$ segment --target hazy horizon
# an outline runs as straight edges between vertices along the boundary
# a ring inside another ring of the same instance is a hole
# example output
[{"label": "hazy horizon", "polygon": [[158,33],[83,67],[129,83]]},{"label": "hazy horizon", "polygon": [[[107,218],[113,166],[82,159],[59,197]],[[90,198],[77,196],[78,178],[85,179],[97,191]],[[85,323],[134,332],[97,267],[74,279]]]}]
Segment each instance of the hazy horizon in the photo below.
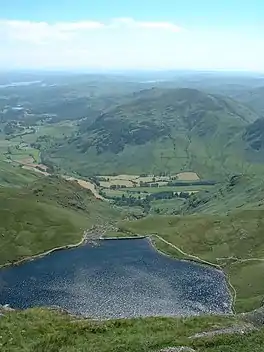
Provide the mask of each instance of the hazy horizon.
[{"label": "hazy horizon", "polygon": [[218,75],[216,76],[239,77],[264,77],[264,68],[262,71],[222,69],[217,70],[209,69],[208,70],[204,69],[151,69],[144,68],[140,69],[110,69],[112,68],[106,69],[78,68],[34,68],[26,67],[16,68],[0,67],[0,74],[11,74],[15,73],[24,74],[71,74],[76,75],[80,74],[89,75],[118,75],[122,76],[139,75],[143,75],[164,74],[169,76],[174,75],[184,76],[188,75],[193,76],[200,75],[209,76]]}]

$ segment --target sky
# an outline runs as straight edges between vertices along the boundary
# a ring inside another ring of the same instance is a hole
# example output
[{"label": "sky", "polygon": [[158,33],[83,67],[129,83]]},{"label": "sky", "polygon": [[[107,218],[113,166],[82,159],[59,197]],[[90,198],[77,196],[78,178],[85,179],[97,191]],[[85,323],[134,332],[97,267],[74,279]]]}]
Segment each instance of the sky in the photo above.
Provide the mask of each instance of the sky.
[{"label": "sky", "polygon": [[0,69],[42,69],[115,70],[168,70],[177,69],[249,71],[264,72],[264,0],[119,0],[0,0]]}]

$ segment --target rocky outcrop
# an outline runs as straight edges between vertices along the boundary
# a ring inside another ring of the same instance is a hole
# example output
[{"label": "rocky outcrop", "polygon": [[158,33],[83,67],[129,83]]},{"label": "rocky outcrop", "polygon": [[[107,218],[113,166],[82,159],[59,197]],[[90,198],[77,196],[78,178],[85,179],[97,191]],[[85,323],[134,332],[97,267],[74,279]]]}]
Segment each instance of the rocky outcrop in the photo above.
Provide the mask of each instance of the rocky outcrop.
[{"label": "rocky outcrop", "polygon": [[251,332],[258,329],[255,326],[249,323],[244,323],[246,324],[233,326],[221,329],[204,332],[198,333],[189,337],[189,339],[194,339],[207,337],[211,338],[217,335],[230,334],[239,334],[243,335]]},{"label": "rocky outcrop", "polygon": [[16,310],[12,308],[7,304],[3,305],[0,305],[0,311],[1,313],[6,312],[12,311]]},{"label": "rocky outcrop", "polygon": [[4,317],[6,313],[13,311],[15,310],[8,305],[9,304],[1,305],[0,303],[0,317]]},{"label": "rocky outcrop", "polygon": [[261,307],[253,311],[245,313],[241,313],[240,316],[245,320],[251,323],[259,326],[263,326],[264,324],[264,306]]}]

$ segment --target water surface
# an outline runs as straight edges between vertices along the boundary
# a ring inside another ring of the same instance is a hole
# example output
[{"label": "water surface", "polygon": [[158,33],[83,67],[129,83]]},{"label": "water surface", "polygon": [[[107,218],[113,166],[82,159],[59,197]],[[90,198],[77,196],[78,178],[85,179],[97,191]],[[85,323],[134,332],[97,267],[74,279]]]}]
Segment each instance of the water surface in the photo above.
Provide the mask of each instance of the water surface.
[{"label": "water surface", "polygon": [[19,308],[58,305],[72,312],[95,318],[114,318],[125,317],[194,315],[208,313],[231,313],[231,298],[226,283],[224,274],[216,269],[196,264],[191,262],[175,260],[159,253],[152,247],[147,239],[124,240],[101,240],[96,248],[88,244],[77,248],[55,252],[45,257],[28,262],[16,267],[10,267],[0,270],[0,304],[8,304],[12,307]]}]

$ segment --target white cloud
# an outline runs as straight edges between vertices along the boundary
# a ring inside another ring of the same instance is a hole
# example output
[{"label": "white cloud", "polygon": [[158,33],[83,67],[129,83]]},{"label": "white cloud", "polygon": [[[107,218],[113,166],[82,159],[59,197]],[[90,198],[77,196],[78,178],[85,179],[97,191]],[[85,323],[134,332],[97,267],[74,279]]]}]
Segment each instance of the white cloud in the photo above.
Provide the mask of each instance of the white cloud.
[{"label": "white cloud", "polygon": [[60,22],[55,24],[54,27],[54,28],[59,30],[62,31],[74,31],[83,30],[98,29],[103,28],[106,26],[103,23],[95,21],[82,21],[78,22]]},{"label": "white cloud", "polygon": [[0,20],[0,36],[8,38],[11,40],[19,40],[35,44],[40,44],[48,42],[48,41],[65,40],[69,39],[71,34],[73,34],[79,31],[91,30],[103,28],[106,26],[102,23],[94,21],[68,22],[60,22],[52,24],[45,22],[24,21],[6,20]]},{"label": "white cloud", "polygon": [[66,38],[62,31],[58,30],[55,26],[52,26],[45,22],[18,21],[0,20],[0,34],[2,38],[6,38],[11,41],[19,41],[26,42],[34,44],[40,44],[50,39],[54,41],[55,40],[62,40],[66,39]]},{"label": "white cloud", "polygon": [[182,31],[182,28],[172,23],[168,22],[138,22],[139,27],[144,28],[154,29],[158,29],[169,30],[174,32],[178,32]]},{"label": "white cloud", "polygon": [[58,22],[54,23],[27,21],[0,20],[0,68],[100,68],[126,69],[131,68],[148,68],[171,69],[175,68],[192,69],[235,69],[264,70],[264,39],[257,31],[254,36],[244,31],[238,32],[222,29],[216,30],[212,29],[204,30],[200,29],[186,30],[171,22],[154,21],[138,21],[132,18],[117,18],[104,22],[87,20],[76,22]]},{"label": "white cloud", "polygon": [[81,34],[85,31],[98,30],[104,29],[109,30],[122,27],[133,29],[150,29],[169,30],[175,32],[177,32],[181,29],[173,23],[165,22],[157,22],[137,21],[131,18],[117,18],[119,19],[114,19],[107,23],[95,21],[63,22],[53,23],[28,21],[8,20],[0,20],[0,33],[2,37],[38,44],[44,43],[48,41],[63,40],[67,40],[67,38],[71,38],[71,35]]},{"label": "white cloud", "polygon": [[169,22],[161,22],[141,21],[137,21],[132,18],[116,18],[118,19],[114,19],[110,25],[111,26],[119,27],[120,26],[131,28],[152,29],[163,30],[167,30],[175,32],[179,32],[183,29],[182,28],[173,23]]}]

